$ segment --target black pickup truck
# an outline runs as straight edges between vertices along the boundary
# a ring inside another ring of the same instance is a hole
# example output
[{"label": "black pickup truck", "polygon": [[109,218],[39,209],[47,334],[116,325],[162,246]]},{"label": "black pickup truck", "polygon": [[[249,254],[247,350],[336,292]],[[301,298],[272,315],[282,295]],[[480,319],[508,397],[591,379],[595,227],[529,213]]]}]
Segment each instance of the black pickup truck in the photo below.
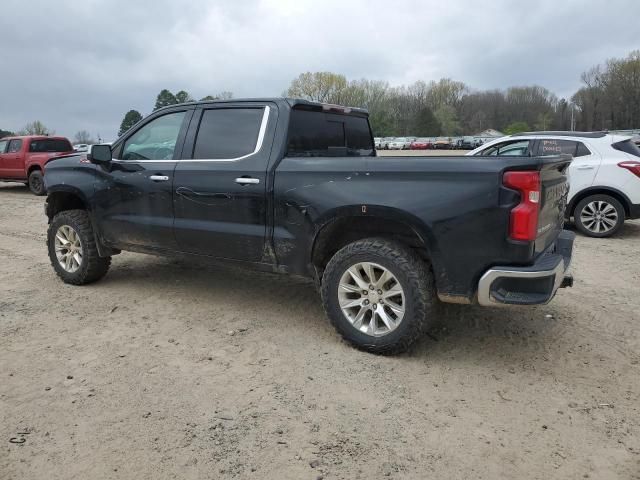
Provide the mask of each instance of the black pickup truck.
[{"label": "black pickup truck", "polygon": [[568,187],[565,173],[571,157],[377,157],[366,110],[288,99],[252,99],[180,104],[158,110],[132,128],[112,145],[94,146],[88,155],[67,156],[51,162],[46,166],[48,251],[55,272],[67,283],[79,285],[98,280],[107,273],[112,256],[124,250],[249,265],[259,269],[311,277],[319,287],[326,314],[343,337],[357,347],[377,353],[404,351],[438,315],[439,302],[530,305],[548,303],[560,287],[572,284],[566,272],[570,262],[574,235],[562,229]]}]

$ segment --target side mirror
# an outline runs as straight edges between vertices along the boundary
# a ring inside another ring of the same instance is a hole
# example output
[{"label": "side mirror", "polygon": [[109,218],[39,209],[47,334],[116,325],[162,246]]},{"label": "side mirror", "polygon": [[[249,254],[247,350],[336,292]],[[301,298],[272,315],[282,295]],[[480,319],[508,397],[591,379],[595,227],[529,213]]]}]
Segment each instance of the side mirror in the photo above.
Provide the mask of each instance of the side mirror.
[{"label": "side mirror", "polygon": [[102,165],[110,163],[112,159],[112,153],[111,146],[107,144],[100,144],[98,145],[92,145],[87,155],[87,159],[92,163]]}]

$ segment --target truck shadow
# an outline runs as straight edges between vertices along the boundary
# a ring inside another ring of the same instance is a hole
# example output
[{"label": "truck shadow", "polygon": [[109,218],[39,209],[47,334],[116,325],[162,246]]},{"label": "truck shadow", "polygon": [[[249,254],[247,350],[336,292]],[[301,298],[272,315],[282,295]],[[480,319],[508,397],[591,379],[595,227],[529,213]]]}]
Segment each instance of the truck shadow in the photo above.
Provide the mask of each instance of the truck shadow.
[{"label": "truck shadow", "polygon": [[[198,265],[188,261],[142,256],[124,257],[115,261],[111,271],[99,284],[110,289],[136,289],[141,297],[180,298],[187,306],[194,317],[203,316],[203,312],[220,312],[220,318],[227,316],[248,317],[260,312],[257,320],[261,329],[288,330],[290,335],[304,337],[306,342],[315,337],[318,342],[340,342],[338,334],[334,332],[322,309],[320,296],[312,282],[302,278],[254,271],[237,267]],[[544,316],[553,313],[553,304],[546,306],[520,309],[516,308],[484,308],[473,306],[446,305],[431,331],[420,340],[405,356],[436,361],[440,358],[448,362],[452,354],[461,359],[494,361],[496,357],[527,359],[536,357],[543,350],[548,337],[558,334],[557,323]]]},{"label": "truck shadow", "polygon": [[557,313],[553,303],[545,306],[488,308],[472,305],[443,305],[441,316],[437,319],[428,334],[416,344],[414,351],[408,354],[413,357],[428,357],[431,362],[440,358],[449,360],[458,359],[462,363],[473,362],[501,364],[506,368],[515,363],[537,363],[548,350],[569,342],[564,328],[556,318]]},{"label": "truck shadow", "polygon": [[0,182],[0,194],[30,195],[33,196],[33,195],[27,186],[21,183]]}]

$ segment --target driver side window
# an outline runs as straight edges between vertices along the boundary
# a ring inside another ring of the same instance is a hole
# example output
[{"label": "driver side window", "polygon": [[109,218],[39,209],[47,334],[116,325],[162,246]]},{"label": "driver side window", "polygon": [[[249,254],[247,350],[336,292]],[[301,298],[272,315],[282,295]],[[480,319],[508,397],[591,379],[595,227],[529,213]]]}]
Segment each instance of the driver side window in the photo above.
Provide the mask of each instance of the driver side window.
[{"label": "driver side window", "polygon": [[176,144],[186,111],[167,114],[155,119],[148,123],[126,140],[122,151],[121,160],[170,160],[174,158],[174,153]]},{"label": "driver side window", "polygon": [[487,156],[529,156],[530,140],[516,140],[514,141],[502,142],[489,147],[481,151],[476,155]]}]

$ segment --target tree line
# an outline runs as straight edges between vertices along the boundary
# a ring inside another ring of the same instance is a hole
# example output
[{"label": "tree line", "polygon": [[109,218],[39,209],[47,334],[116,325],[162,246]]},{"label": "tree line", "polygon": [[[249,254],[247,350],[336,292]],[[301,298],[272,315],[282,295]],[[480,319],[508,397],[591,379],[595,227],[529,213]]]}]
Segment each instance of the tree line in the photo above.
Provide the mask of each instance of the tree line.
[{"label": "tree line", "polygon": [[[162,89],[157,96],[153,111],[166,106],[194,101],[195,100],[186,90],[181,90],[174,94],[169,89]],[[118,137],[120,136],[144,117],[142,115],[139,111],[131,109],[126,113],[121,123],[118,133]],[[224,91],[214,96],[208,95],[200,99],[201,101],[229,99],[233,97],[232,92]]]},{"label": "tree line", "polygon": [[[283,95],[327,103],[364,107],[369,110],[372,128],[375,136],[445,136],[470,135],[492,128],[510,134],[531,130],[614,130],[640,128],[640,49],[623,58],[613,58],[581,74],[581,88],[569,98],[559,98],[551,91],[541,86],[516,86],[505,89],[475,90],[462,82],[446,78],[431,82],[417,81],[410,85],[390,86],[388,82],[363,79],[350,81],[343,75],[330,72],[304,72],[292,81]],[[193,97],[184,89],[175,93],[163,88],[157,95],[153,110],[170,105],[193,101]],[[118,137],[144,117],[139,111],[132,109],[125,114],[118,132]],[[25,126],[18,134],[51,134],[54,132],[36,120]],[[95,143],[91,134],[83,130],[74,135],[76,143]],[[232,92],[222,92],[216,95],[208,95],[200,100],[233,99]],[[0,129],[0,138],[14,133]]]},{"label": "tree line", "polygon": [[330,72],[305,72],[293,80],[284,95],[322,102],[364,107],[369,110],[372,128],[375,136],[453,136],[477,133],[490,127],[509,134],[530,130],[610,130],[640,128],[640,51],[633,51],[626,58],[609,60],[603,65],[596,66],[581,76],[583,86],[569,98],[559,98],[552,92],[541,86],[516,86],[501,90],[474,90],[462,82],[446,78],[429,82],[419,81],[407,86],[391,87],[388,82],[363,79],[350,81],[343,75]]}]

